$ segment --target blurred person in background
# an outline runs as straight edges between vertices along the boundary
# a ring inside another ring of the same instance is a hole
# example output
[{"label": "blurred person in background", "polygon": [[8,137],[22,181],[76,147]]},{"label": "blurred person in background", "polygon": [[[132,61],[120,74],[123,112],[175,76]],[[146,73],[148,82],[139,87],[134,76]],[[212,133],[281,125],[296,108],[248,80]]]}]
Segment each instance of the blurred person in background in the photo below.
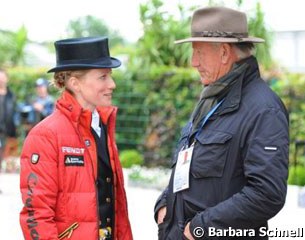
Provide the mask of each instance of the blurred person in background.
[{"label": "blurred person in background", "polygon": [[28,103],[21,105],[20,110],[20,112],[26,116],[23,122],[24,124],[25,131],[25,135],[27,135],[30,130],[38,123],[53,112],[54,108],[54,101],[53,97],[49,94],[48,90],[49,84],[48,80],[43,78],[38,78],[35,83],[35,95],[31,98],[30,99]]},{"label": "blurred person in background", "polygon": [[48,80],[43,78],[38,78],[35,83],[36,95],[33,100],[32,103],[33,108],[35,113],[34,119],[34,123],[38,123],[39,122],[52,113],[54,108],[54,101],[53,97],[49,95],[48,88],[48,84],[49,86]]},{"label": "blurred person in background", "polygon": [[[158,224],[159,232],[159,240],[202,239],[228,239],[257,240],[268,239],[268,235],[260,234],[261,227],[266,230],[268,226],[267,221],[278,213],[284,205],[287,190],[289,137],[288,114],[283,103],[260,76],[258,61],[252,54],[254,43],[262,43],[263,39],[248,36],[248,31],[246,14],[232,9],[221,7],[198,8],[193,15],[191,27],[191,38],[176,41],[176,43],[191,42],[193,51],[192,58],[192,66],[197,69],[203,89],[199,101],[195,107],[188,123],[183,129],[173,158],[172,173],[168,186],[157,201],[155,208],[155,219]],[[246,230],[242,235],[226,235],[229,229],[234,229],[230,232]]]},{"label": "blurred person in background", "polygon": [[[1,169],[2,163],[4,156],[7,156],[8,149],[10,148],[12,140],[15,143],[16,137],[15,114],[16,103],[14,94],[10,90],[7,85],[9,79],[7,73],[4,69],[0,69],[0,173]],[[1,189],[0,192],[1,194]]]},{"label": "blurred person in background", "polygon": [[21,156],[20,187],[24,206],[20,214],[20,222],[25,239],[65,239],[78,240],[82,239],[91,240],[132,240],[132,234],[128,216],[127,201],[124,186],[123,174],[119,159],[115,138],[115,127],[117,108],[112,105],[112,95],[116,86],[112,76],[112,68],[120,67],[121,63],[118,59],[110,57],[108,46],[108,37],[90,37],[60,40],[55,43],[57,65],[48,72],[54,72],[54,85],[63,91],[56,105],[56,110],[32,129],[25,140]]}]

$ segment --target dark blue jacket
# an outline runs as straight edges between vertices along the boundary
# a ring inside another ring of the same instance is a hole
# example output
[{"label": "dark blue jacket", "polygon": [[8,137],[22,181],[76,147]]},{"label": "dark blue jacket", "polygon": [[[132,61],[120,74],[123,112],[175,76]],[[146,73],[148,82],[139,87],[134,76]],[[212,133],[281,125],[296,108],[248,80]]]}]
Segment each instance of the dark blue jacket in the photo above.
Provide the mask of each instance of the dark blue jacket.
[{"label": "dark blue jacket", "polygon": [[[287,187],[289,134],[288,133],[288,115],[282,102],[263,80],[261,79],[257,62],[253,56],[245,60],[249,65],[242,82],[237,82],[231,89],[220,106],[208,121],[196,139],[190,170],[190,189],[173,194],[173,179],[178,152],[186,144],[189,124],[183,129],[173,160],[172,175],[168,187],[159,198],[155,207],[155,213],[163,206],[167,205],[167,213],[164,221],[159,227],[159,239],[174,240],[183,239],[183,233],[186,223],[190,221],[191,233],[197,227],[202,227],[207,234],[209,228],[224,229],[256,229],[255,237],[226,237],[218,239],[250,239],[256,240],[269,238],[263,236],[258,232],[261,227],[267,227],[267,221],[278,213],[284,205]],[[217,239],[219,237],[210,238],[206,233],[203,237],[195,239]]]}]

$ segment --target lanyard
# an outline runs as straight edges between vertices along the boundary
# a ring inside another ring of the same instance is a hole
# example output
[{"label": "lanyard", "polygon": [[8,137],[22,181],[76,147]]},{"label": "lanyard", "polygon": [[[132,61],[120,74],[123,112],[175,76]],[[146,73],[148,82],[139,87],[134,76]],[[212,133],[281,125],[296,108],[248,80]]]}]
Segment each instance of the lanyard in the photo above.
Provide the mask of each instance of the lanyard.
[{"label": "lanyard", "polygon": [[[224,99],[222,99],[219,103],[212,108],[204,118],[200,127],[196,133],[195,138],[197,138],[199,134],[202,130],[204,126],[208,120],[215,112],[222,103],[223,103]],[[193,125],[192,120],[190,126],[189,130],[188,139],[188,144],[190,140],[190,137]]]}]

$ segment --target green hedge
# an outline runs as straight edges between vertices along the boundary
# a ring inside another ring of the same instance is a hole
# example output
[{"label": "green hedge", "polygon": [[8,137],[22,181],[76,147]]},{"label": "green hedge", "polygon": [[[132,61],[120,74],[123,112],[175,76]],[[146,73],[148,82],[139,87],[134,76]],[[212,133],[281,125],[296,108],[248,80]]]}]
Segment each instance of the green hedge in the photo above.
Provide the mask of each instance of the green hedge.
[{"label": "green hedge", "polygon": [[305,166],[298,165],[296,166],[291,166],[289,169],[289,173],[288,184],[294,185],[305,186]]},{"label": "green hedge", "polygon": [[120,160],[123,168],[131,168],[132,166],[139,165],[143,165],[144,160],[142,154],[139,152],[135,150],[123,150],[125,151],[121,151],[120,156]]},{"label": "green hedge", "polygon": [[[37,79],[42,77],[48,79],[50,79],[54,76],[51,74],[47,74],[47,69],[43,68],[18,67],[16,67],[8,69],[9,81],[9,86],[12,91],[16,96],[18,102],[22,102],[26,100],[26,98],[35,94],[35,82]],[[50,93],[55,96],[57,95],[57,91],[54,87],[50,87]]]}]

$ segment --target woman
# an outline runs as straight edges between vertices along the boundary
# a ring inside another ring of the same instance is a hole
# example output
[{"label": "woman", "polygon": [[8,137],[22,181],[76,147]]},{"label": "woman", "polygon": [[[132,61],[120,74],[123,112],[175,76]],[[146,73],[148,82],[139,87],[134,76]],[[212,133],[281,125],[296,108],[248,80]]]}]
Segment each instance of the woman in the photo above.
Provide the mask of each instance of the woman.
[{"label": "woman", "polygon": [[24,144],[21,157],[21,170],[20,181],[22,197],[24,205],[20,215],[20,221],[25,239],[48,239],[95,240],[99,239],[124,240],[132,239],[132,235],[127,210],[127,204],[121,167],[115,142],[115,122],[117,109],[111,105],[113,92],[115,84],[111,76],[111,69],[121,66],[120,60],[110,57],[107,38],[79,38],[62,40],[55,42],[57,65],[48,72],[54,72],[54,85],[64,90],[56,105],[56,110],[32,129]]}]

